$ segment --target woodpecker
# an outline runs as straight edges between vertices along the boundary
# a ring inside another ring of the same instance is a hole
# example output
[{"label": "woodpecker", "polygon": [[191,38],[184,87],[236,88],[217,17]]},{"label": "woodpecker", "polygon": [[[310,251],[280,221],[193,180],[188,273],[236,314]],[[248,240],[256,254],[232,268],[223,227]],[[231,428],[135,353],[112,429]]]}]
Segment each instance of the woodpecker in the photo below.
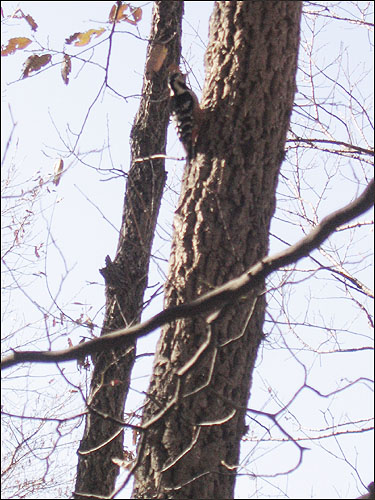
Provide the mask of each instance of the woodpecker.
[{"label": "woodpecker", "polygon": [[180,71],[175,71],[169,74],[168,85],[170,90],[171,102],[171,111],[175,124],[178,136],[184,147],[189,161],[193,158],[195,145],[199,130],[200,114],[201,112],[198,99],[194,92],[186,85],[185,77]]}]

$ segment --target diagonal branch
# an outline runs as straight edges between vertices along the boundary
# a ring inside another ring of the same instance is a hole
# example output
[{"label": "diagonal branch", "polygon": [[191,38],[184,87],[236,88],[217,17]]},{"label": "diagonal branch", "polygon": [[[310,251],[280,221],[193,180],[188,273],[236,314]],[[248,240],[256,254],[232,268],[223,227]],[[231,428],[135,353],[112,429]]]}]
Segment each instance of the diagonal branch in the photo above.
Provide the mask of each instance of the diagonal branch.
[{"label": "diagonal branch", "polygon": [[101,350],[117,348],[123,344],[125,338],[131,340],[144,336],[166,323],[182,318],[190,317],[216,310],[233,301],[254,289],[270,274],[280,268],[291,264],[308,255],[318,247],[342,225],[363,214],[374,205],[374,180],[372,180],[360,196],[352,202],[325,217],[307,236],[288,248],[272,256],[265,257],[240,276],[186,304],[171,307],[157,314],[149,320],[129,328],[124,328],[65,350],[55,351],[28,351],[14,352],[1,360],[1,368],[7,368],[23,362],[55,362],[72,360],[84,355],[92,354]]}]

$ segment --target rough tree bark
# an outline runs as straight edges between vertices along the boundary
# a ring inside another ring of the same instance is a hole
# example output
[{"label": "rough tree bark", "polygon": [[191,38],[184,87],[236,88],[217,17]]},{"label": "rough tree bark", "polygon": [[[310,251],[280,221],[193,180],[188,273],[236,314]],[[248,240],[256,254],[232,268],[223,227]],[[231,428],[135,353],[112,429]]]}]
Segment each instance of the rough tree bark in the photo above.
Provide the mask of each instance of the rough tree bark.
[{"label": "rough tree bark", "polygon": [[[142,310],[144,292],[147,286],[148,269],[155,226],[166,177],[163,158],[134,163],[134,160],[157,154],[165,154],[166,135],[169,119],[168,94],[166,87],[168,65],[178,63],[180,53],[181,23],[183,8],[183,2],[159,2],[154,3],[152,25],[146,61],[147,71],[144,78],[141,103],[132,130],[131,155],[131,166],[128,175],[120,237],[115,259],[106,258],[106,266],[101,271],[106,283],[106,311],[101,335],[139,321]],[[122,349],[102,352],[93,359],[94,367],[89,397],[87,403],[88,412],[84,434],[78,451],[79,461],[74,497],[81,498],[99,495],[108,495],[113,491],[119,467],[113,463],[112,458],[123,458],[123,427],[117,423],[121,421],[128,391],[131,372],[135,357],[135,341],[125,341]],[[168,51],[161,69],[155,70],[147,62],[161,46],[167,47]]]},{"label": "rough tree bark", "polygon": [[[205,115],[197,146],[197,156],[185,173],[181,194],[174,222],[175,228],[164,305],[169,306],[188,301],[238,275],[268,253],[269,226],[275,207],[275,194],[279,169],[284,156],[284,146],[294,99],[301,9],[301,3],[292,1],[216,2],[210,23],[210,36],[206,59],[206,81],[202,103]],[[246,431],[245,416],[257,351],[262,340],[265,303],[262,286],[258,291],[206,317],[177,321],[164,328],[159,342],[143,417],[144,432],[140,438],[133,498],[232,498],[241,438]]]}]

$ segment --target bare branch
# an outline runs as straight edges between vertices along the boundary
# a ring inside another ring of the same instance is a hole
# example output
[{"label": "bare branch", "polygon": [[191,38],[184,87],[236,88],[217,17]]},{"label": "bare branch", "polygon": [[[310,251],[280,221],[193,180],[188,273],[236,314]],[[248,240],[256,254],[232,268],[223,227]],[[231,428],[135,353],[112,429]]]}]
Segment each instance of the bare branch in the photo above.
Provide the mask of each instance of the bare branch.
[{"label": "bare branch", "polygon": [[354,201],[327,216],[305,237],[295,244],[273,256],[266,257],[257,263],[240,276],[186,304],[175,306],[162,311],[149,320],[129,328],[121,329],[114,332],[68,349],[57,351],[36,351],[14,352],[1,360],[1,368],[7,368],[23,362],[52,362],[72,360],[84,355],[92,354],[103,349],[113,349],[122,345],[125,337],[135,339],[144,336],[164,324],[182,318],[191,317],[218,309],[240,297],[259,286],[267,276],[282,267],[292,264],[304,257],[317,248],[343,224],[347,223],[370,209],[374,203],[374,180],[372,180],[361,195]]}]

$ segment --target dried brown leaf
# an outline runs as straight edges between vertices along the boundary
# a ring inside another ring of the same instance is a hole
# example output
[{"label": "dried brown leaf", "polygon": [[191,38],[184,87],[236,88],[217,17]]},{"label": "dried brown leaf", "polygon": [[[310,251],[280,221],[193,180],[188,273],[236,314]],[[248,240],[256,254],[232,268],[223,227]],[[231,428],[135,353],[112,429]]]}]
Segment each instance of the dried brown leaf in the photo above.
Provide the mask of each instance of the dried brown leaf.
[{"label": "dried brown leaf", "polygon": [[[116,4],[112,6],[109,17],[109,22],[114,23],[112,22],[117,22],[124,21],[129,23],[135,25],[141,20],[142,16],[142,10],[140,7],[136,8],[132,7],[128,4],[124,2],[118,9]],[[124,13],[130,6],[130,14]],[[132,16],[132,20],[130,16]],[[116,15],[117,11],[117,17]],[[116,20],[115,17],[116,16]]]},{"label": "dried brown leaf", "polygon": [[65,39],[65,43],[70,44],[75,40],[77,39],[80,34],[81,33],[77,32],[75,33],[68,38]]},{"label": "dried brown leaf", "polygon": [[146,76],[151,76],[154,72],[158,72],[160,70],[167,55],[168,51],[167,46],[159,44],[155,44],[152,48],[149,58],[147,62],[146,71]]},{"label": "dried brown leaf", "polygon": [[[124,2],[118,9],[117,4],[116,4],[112,6],[109,16],[109,22],[113,23],[114,21],[118,22],[128,16],[123,12],[128,9],[128,4]],[[116,12],[117,12],[117,16],[116,16]],[[116,19],[115,20],[115,15],[116,17]]]},{"label": "dried brown leaf", "polygon": [[38,27],[38,26],[34,19],[29,15],[24,16],[25,19],[28,23],[33,31],[36,31]]},{"label": "dried brown leaf", "polygon": [[109,18],[109,22],[112,23],[114,22],[115,18],[114,19],[115,15],[115,14],[117,10],[117,6],[115,5],[113,5],[110,11]]},{"label": "dried brown leaf", "polygon": [[77,46],[84,46],[88,44],[91,40],[93,36],[99,37],[103,33],[105,32],[105,28],[101,28],[97,30],[95,29],[91,29],[83,33],[77,32],[79,33],[75,33],[65,40],[66,44],[70,44],[74,41],[77,40],[74,45]]},{"label": "dried brown leaf", "polygon": [[36,71],[40,69],[51,61],[51,55],[49,54],[45,54],[41,56],[34,54],[35,55],[31,55],[25,62],[24,65],[24,69],[22,78],[24,78],[28,77],[30,72],[32,71]]},{"label": "dried brown leaf", "polygon": [[139,7],[133,10],[132,8],[132,14],[135,22],[138,23],[142,18],[142,9]]},{"label": "dried brown leaf", "polygon": [[68,85],[69,81],[69,75],[71,71],[71,58],[69,55],[65,54],[64,53],[64,58],[62,64],[61,72],[63,80],[66,85]]}]

